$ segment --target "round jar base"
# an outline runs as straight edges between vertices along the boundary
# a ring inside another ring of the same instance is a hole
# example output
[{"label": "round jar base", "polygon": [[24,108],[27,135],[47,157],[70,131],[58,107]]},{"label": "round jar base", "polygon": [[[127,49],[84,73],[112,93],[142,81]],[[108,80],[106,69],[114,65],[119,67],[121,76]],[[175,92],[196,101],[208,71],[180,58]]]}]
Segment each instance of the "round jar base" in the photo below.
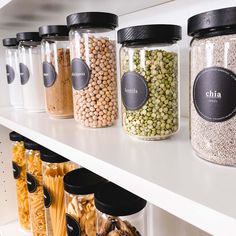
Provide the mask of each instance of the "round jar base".
[{"label": "round jar base", "polygon": [[75,119],[75,120],[79,126],[79,127],[87,129],[92,128],[90,129],[103,128],[107,128],[115,125],[116,123],[116,121],[113,122],[107,125],[103,126],[87,126],[83,124],[79,121]]},{"label": "round jar base", "polygon": [[57,115],[48,113],[48,114],[51,119],[70,119],[74,117],[74,115],[73,114],[61,115]]}]

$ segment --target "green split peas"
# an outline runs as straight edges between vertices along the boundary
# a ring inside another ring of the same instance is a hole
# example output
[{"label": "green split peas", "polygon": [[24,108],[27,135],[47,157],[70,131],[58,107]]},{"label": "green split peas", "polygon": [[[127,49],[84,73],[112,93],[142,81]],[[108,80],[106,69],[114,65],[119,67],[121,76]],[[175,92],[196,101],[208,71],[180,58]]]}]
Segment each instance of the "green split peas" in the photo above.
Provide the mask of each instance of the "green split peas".
[{"label": "green split peas", "polygon": [[124,51],[125,55],[124,56],[125,60],[122,61],[121,72],[122,76],[125,72],[132,71],[136,72],[141,75],[142,75],[147,83],[149,94],[147,101],[144,106],[137,110],[128,110],[122,105],[123,121],[123,125],[127,133],[144,139],[160,139],[165,138],[176,132],[178,129],[178,74],[178,61],[177,54],[173,52],[169,52],[162,50],[145,50],[145,54],[143,49],[130,49],[134,52],[132,55],[128,49]]}]

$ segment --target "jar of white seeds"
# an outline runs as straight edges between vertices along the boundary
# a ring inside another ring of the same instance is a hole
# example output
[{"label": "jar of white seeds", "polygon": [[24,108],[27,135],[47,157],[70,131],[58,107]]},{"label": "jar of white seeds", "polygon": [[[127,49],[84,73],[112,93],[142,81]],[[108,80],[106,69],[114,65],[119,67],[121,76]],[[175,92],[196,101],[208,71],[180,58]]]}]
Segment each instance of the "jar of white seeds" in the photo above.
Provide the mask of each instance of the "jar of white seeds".
[{"label": "jar of white seeds", "polygon": [[188,20],[188,35],[193,37],[191,44],[191,56],[190,73],[191,77],[190,81],[191,89],[191,140],[193,148],[197,155],[204,159],[218,164],[236,166],[236,7],[231,8],[219,9],[199,14],[192,17]]},{"label": "jar of white seeds", "polygon": [[75,120],[79,122],[80,125],[87,127],[92,127],[96,128],[110,126],[116,121],[118,115],[117,94],[117,81],[116,58],[116,47],[115,40],[116,36],[115,29],[118,25],[118,18],[115,14],[100,12],[84,12],[70,15],[67,18],[67,24],[70,29],[69,37],[70,41],[70,48],[73,92],[74,114]]}]

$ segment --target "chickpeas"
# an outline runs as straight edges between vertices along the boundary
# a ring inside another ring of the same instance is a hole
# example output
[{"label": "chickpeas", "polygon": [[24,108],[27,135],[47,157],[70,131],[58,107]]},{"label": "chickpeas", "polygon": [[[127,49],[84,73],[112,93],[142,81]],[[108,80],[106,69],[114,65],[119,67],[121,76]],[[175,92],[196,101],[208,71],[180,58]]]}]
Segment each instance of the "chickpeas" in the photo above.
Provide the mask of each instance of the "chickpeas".
[{"label": "chickpeas", "polygon": [[88,85],[84,88],[80,90],[73,89],[74,109],[74,116],[76,120],[80,122],[81,125],[88,127],[102,127],[111,126],[118,117],[117,90],[116,59],[116,53],[115,42],[105,37],[96,38],[92,36],[86,38],[81,37],[78,50],[78,57],[88,64],[90,71],[90,76]]}]

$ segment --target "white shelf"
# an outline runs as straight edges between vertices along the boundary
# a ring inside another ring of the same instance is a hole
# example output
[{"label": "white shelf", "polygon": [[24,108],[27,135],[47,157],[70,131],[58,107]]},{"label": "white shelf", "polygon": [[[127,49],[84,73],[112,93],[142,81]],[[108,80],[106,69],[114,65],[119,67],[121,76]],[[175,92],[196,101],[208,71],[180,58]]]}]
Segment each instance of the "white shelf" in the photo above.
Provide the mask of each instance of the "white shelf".
[{"label": "white shelf", "polygon": [[18,111],[10,108],[2,108],[0,111],[0,124],[18,132],[83,166],[133,192],[159,207],[209,233],[215,235],[236,235],[236,206],[235,202],[236,190],[235,180],[236,178],[236,168],[218,166],[201,160],[193,155],[188,135],[188,120],[183,118],[180,132],[175,136],[168,140],[156,142],[147,142],[134,140],[125,134],[120,126],[100,129],[88,129],[79,127],[74,120],[57,120],[49,119],[46,113],[29,113],[19,110]]},{"label": "white shelf", "polygon": [[3,226],[0,226],[0,236],[17,236],[15,235],[20,236],[32,236],[32,234],[31,233],[27,233],[22,230],[21,229],[18,222],[16,221],[9,223]]}]

